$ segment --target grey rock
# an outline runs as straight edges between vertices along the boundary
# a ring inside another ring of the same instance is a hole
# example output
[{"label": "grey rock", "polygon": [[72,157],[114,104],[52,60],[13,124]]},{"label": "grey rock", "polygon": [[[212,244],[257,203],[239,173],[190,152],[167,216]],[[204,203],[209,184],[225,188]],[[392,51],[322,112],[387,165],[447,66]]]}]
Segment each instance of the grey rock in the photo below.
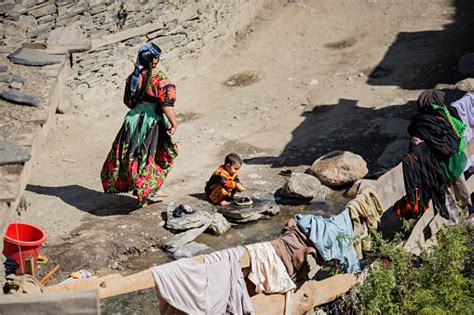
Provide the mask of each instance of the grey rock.
[{"label": "grey rock", "polygon": [[18,92],[14,90],[9,90],[0,93],[0,98],[16,104],[38,107],[40,105],[41,99],[40,97],[25,94]]},{"label": "grey rock", "polygon": [[183,258],[190,258],[194,256],[209,253],[213,250],[212,249],[206,245],[201,243],[193,242],[191,242],[177,248],[173,249],[172,252],[173,258],[177,260]]},{"label": "grey rock", "polygon": [[229,223],[221,213],[214,213],[213,215],[211,224],[209,226],[209,230],[214,234],[219,235],[223,234],[228,231],[231,227],[230,223]]},{"label": "grey rock", "polygon": [[11,88],[16,89],[18,90],[22,88],[23,84],[24,83],[17,82],[15,81],[9,84],[10,89]]},{"label": "grey rock", "polygon": [[21,147],[17,146],[15,143],[5,140],[0,142],[0,165],[6,164],[23,163],[31,159],[30,153]]},{"label": "grey rock", "polygon": [[48,47],[57,46],[90,46],[90,41],[85,37],[80,29],[76,27],[69,26],[67,27],[60,27],[55,29],[50,32],[47,42]]},{"label": "grey rock", "polygon": [[199,210],[195,210],[195,212],[190,214],[184,214],[180,217],[177,218],[173,217],[173,211],[177,206],[173,203],[169,203],[167,210],[167,219],[165,227],[168,229],[175,231],[183,231],[201,227],[205,225],[209,225],[212,220],[211,214],[205,211]]},{"label": "grey rock", "polygon": [[30,9],[28,13],[36,18],[42,17],[43,16],[50,15],[56,13],[56,5],[53,3],[49,3],[31,10]]},{"label": "grey rock", "polygon": [[19,83],[24,84],[26,80],[22,77],[18,75],[0,75],[0,82],[5,83],[10,83],[15,82]]},{"label": "grey rock", "polygon": [[13,8],[13,4],[11,3],[0,3],[0,15],[3,15],[10,11]]},{"label": "grey rock", "polygon": [[54,56],[42,51],[26,48],[19,48],[12,53],[7,56],[12,62],[16,64],[20,64],[30,66],[43,66],[48,65],[57,64],[61,62],[61,58]]},{"label": "grey rock", "polygon": [[332,187],[338,187],[344,185],[353,183],[359,179],[363,178],[368,172],[367,164],[361,156],[347,151],[332,151],[316,160],[310,168],[310,173],[320,180],[325,185]]},{"label": "grey rock", "polygon": [[192,241],[195,239],[205,231],[208,227],[210,223],[209,221],[209,223],[199,228],[192,229],[176,234],[169,240],[164,244],[164,248],[168,250],[174,251],[176,249]]},{"label": "grey rock", "polygon": [[455,88],[455,89],[466,92],[474,92],[474,78],[468,78],[456,83]]},{"label": "grey rock", "polygon": [[300,173],[293,173],[283,187],[281,192],[282,196],[291,198],[310,199],[318,199],[314,201],[319,201],[324,202],[326,195],[332,191],[331,189],[321,184],[321,182],[315,177],[311,175]]},{"label": "grey rock", "polygon": [[459,62],[458,63],[458,69],[460,73],[468,77],[474,77],[474,53],[469,53],[460,58]]},{"label": "grey rock", "polygon": [[262,213],[262,209],[258,207],[238,208],[240,207],[227,206],[229,207],[224,207],[219,210],[223,215],[226,218],[230,221],[236,223],[244,223],[254,221],[259,219],[263,216]]},{"label": "grey rock", "polygon": [[9,67],[8,65],[0,64],[0,73],[8,72],[9,71]]},{"label": "grey rock", "polygon": [[266,202],[261,205],[262,213],[270,215],[274,215],[278,214],[281,210],[280,206],[274,202]]},{"label": "grey rock", "polygon": [[403,156],[408,149],[410,142],[410,138],[403,138],[394,141],[387,146],[384,151],[382,155],[377,159],[377,163],[386,168],[390,169],[394,167],[402,160]]}]

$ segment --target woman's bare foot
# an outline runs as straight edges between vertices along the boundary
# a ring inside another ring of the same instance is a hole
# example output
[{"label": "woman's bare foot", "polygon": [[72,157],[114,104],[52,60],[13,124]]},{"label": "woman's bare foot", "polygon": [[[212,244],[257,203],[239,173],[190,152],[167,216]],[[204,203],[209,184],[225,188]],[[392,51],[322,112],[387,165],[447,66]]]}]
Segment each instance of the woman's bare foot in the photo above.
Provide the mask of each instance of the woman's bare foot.
[{"label": "woman's bare foot", "polygon": [[143,208],[145,208],[148,204],[148,199],[144,199],[146,200],[142,200],[141,204],[140,202],[140,207]]},{"label": "woman's bare foot", "polygon": [[220,206],[226,206],[230,205],[230,202],[223,200],[222,202],[221,200]]}]

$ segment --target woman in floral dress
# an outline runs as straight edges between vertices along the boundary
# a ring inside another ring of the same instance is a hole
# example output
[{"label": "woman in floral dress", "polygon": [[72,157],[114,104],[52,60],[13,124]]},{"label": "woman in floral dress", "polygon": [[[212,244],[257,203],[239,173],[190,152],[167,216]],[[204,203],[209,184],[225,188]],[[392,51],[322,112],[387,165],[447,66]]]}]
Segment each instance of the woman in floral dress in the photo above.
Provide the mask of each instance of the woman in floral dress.
[{"label": "woman in floral dress", "polygon": [[158,192],[171,168],[178,153],[176,144],[172,137],[177,127],[174,111],[174,103],[176,99],[176,87],[168,78],[166,74],[156,68],[161,54],[161,49],[152,43],[148,43],[140,48],[134,72],[128,78],[125,90],[124,101],[127,106],[131,108],[125,117],[124,122],[113,143],[112,147],[102,168],[101,175],[102,185],[105,193],[119,193],[133,191],[142,207],[146,206],[148,199]]}]

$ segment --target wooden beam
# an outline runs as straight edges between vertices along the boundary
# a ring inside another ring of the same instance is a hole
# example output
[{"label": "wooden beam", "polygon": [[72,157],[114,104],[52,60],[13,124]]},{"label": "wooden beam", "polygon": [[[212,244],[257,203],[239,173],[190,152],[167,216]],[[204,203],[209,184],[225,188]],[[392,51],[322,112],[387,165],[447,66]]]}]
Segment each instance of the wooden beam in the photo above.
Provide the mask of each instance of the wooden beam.
[{"label": "wooden beam", "polygon": [[99,302],[98,298],[97,291],[85,291],[83,292],[70,292],[52,293],[32,294],[10,295],[3,295],[0,299],[0,314],[4,315],[17,314],[27,315],[40,314],[86,314],[91,315],[96,314],[100,314]]},{"label": "wooden beam", "polygon": [[[291,314],[304,314],[318,306],[332,301],[346,293],[353,286],[361,281],[363,278],[353,273],[336,275],[321,281],[311,280],[305,282],[294,294]],[[257,314],[271,315],[276,314],[284,314],[285,310],[285,294],[258,294],[251,298],[253,307]]]},{"label": "wooden beam", "polygon": [[[82,280],[78,280],[68,283],[63,283],[48,287],[48,290],[52,292],[73,291],[98,290],[99,298],[105,298],[156,287],[152,273],[148,269],[125,277],[119,275],[111,275],[99,278]],[[241,264],[242,268],[246,268],[250,266],[250,260],[246,249],[241,259]],[[192,258],[198,263],[203,263],[204,261],[202,256],[197,256]]]}]

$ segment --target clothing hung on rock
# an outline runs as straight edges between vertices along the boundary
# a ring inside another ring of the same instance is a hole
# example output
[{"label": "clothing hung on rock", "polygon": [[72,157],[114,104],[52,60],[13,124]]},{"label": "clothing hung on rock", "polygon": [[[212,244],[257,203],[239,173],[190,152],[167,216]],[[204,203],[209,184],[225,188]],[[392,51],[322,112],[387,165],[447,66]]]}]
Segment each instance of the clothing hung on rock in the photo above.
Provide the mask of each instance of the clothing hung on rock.
[{"label": "clothing hung on rock", "polygon": [[285,314],[292,314],[292,300],[293,292],[296,286],[289,276],[283,263],[280,258],[276,253],[275,250],[269,242],[264,243],[258,243],[245,246],[248,251],[250,260],[251,270],[247,277],[255,286],[256,293],[265,293],[269,294],[274,293],[286,293]]},{"label": "clothing hung on rock", "polygon": [[150,80],[144,79],[145,73],[140,74],[140,85],[146,84],[144,96],[138,104],[128,112],[103,165],[101,172],[101,179],[104,192],[109,193],[120,193],[132,191],[137,196],[139,203],[153,196],[161,187],[166,177],[173,165],[173,161],[177,157],[178,151],[176,143],[167,133],[170,123],[167,117],[163,112],[162,106],[173,106],[176,96],[174,85],[168,80],[166,74],[156,69],[152,70]]},{"label": "clothing hung on rock", "polygon": [[231,176],[227,170],[226,170],[224,165],[220,165],[214,172],[209,180],[206,184],[205,188],[205,192],[207,197],[212,203],[217,204],[221,203],[223,200],[230,201],[231,199],[238,190],[238,185],[240,181],[237,173]]},{"label": "clothing hung on rock", "polygon": [[316,250],[308,240],[307,236],[298,228],[298,222],[294,219],[290,219],[285,226],[277,239],[270,241],[270,243],[274,248],[277,255],[278,255],[285,266],[288,274],[294,282],[296,280],[297,274],[305,262],[307,255],[312,254],[316,257]]},{"label": "clothing hung on rock", "polygon": [[419,217],[426,210],[429,205],[429,201],[432,200],[435,211],[439,212],[442,217],[449,218],[449,214],[445,204],[445,193],[447,181],[444,173],[440,167],[438,162],[425,142],[419,144],[411,147],[409,152],[404,155],[402,162],[405,191],[406,195],[396,202],[393,208],[397,215],[400,215],[406,218]]},{"label": "clothing hung on rock", "polygon": [[457,152],[459,147],[460,139],[455,133],[449,121],[434,109],[430,109],[425,112],[416,114],[412,117],[411,122],[408,128],[408,132],[411,137],[417,137],[424,141],[429,147],[435,157],[440,161],[448,159],[452,154]]},{"label": "clothing hung on rock", "polygon": [[366,251],[371,251],[371,238],[368,229],[377,229],[383,210],[376,189],[370,186],[367,186],[362,189],[347,205],[354,228],[355,241],[354,246],[359,259],[363,259],[362,248]]},{"label": "clothing hung on rock", "polygon": [[[452,103],[451,102],[451,106],[455,108],[460,118],[466,126],[464,133],[464,137],[467,144],[472,140],[473,136],[474,120],[474,93],[467,93],[460,99]],[[464,171],[469,170],[474,173],[474,151],[467,158],[467,162]]]},{"label": "clothing hung on rock", "polygon": [[294,217],[298,223],[299,228],[306,234],[313,245],[318,251],[325,261],[329,261],[333,259],[340,261],[342,269],[348,272],[361,272],[360,264],[357,258],[353,243],[354,238],[352,225],[348,209],[346,209],[337,215],[327,218],[321,216],[311,215],[300,215],[298,214]]},{"label": "clothing hung on rock", "polygon": [[[189,314],[254,314],[253,309],[241,269],[240,261],[244,248],[240,246],[203,256],[204,263],[200,264],[191,259],[182,259],[166,264],[151,268],[159,296],[176,309]],[[167,310],[164,305],[160,305],[161,314]]]}]

